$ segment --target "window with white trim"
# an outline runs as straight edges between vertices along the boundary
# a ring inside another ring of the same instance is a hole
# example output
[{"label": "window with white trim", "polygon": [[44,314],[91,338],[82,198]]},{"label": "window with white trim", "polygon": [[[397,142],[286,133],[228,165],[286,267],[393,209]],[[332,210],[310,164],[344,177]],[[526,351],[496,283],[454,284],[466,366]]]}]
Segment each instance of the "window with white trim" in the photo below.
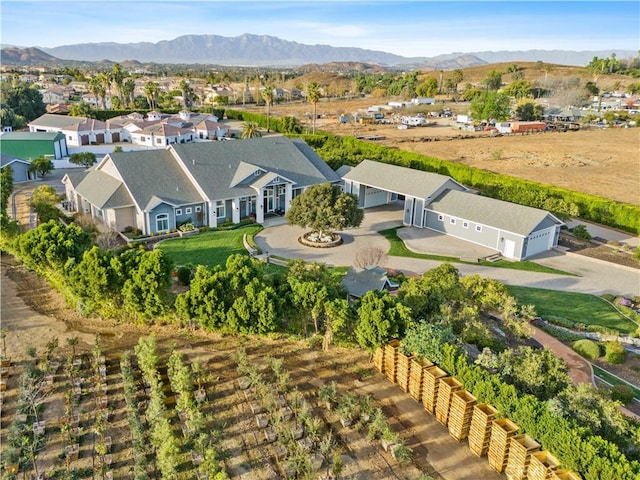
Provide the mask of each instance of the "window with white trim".
[{"label": "window with white trim", "polygon": [[190,207],[186,207],[185,211],[185,215],[186,214],[188,215],[192,213],[192,208]]},{"label": "window with white trim", "polygon": [[450,217],[450,224],[455,225],[456,223],[456,219],[452,217],[451,219]]},{"label": "window with white trim", "polygon": [[195,208],[195,212],[197,213],[201,212],[202,208],[201,206],[196,206]]},{"label": "window with white trim", "polygon": [[469,223],[467,221],[463,221],[463,228],[467,229],[469,227]]},{"label": "window with white trim", "polygon": [[222,218],[226,217],[226,211],[225,202],[223,201],[216,201],[217,218]]},{"label": "window with white trim", "polygon": [[477,232],[482,232],[482,226],[480,225],[476,225],[475,230]]},{"label": "window with white trim", "polygon": [[183,211],[182,213],[182,209],[176,209],[176,213],[175,211],[176,216],[178,216],[182,215]]},{"label": "window with white trim", "polygon": [[156,215],[156,232],[168,231],[169,229],[169,218],[168,214],[164,213]]},{"label": "window with white trim", "polygon": [[438,215],[438,221],[444,221],[444,216],[442,215]]}]

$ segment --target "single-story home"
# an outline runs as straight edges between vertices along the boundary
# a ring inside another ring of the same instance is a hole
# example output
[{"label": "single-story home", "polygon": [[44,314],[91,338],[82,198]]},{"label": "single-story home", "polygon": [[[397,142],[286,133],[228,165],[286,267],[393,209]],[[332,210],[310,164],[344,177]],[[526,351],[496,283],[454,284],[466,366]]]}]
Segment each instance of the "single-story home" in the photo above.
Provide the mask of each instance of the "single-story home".
[{"label": "single-story home", "polygon": [[387,275],[387,271],[381,267],[377,266],[369,266],[365,267],[350,267],[347,273],[341,282],[342,286],[346,289],[350,297],[356,298],[360,298],[370,291],[380,292],[383,290],[391,290],[396,289],[399,285],[390,281]]},{"label": "single-story home", "polygon": [[13,183],[19,183],[33,180],[36,178],[34,173],[29,172],[30,162],[24,160],[13,156],[2,153],[0,156],[0,170],[10,167],[12,171]]},{"label": "single-story home", "polygon": [[270,137],[219,142],[204,142],[170,145],[160,150],[117,152],[107,154],[99,163],[88,170],[68,173],[63,179],[70,209],[88,214],[115,230],[122,231],[127,227],[139,228],[144,234],[153,234],[169,231],[189,221],[196,226],[215,226],[227,222],[239,223],[242,218],[255,217],[256,222],[263,223],[267,216],[286,213],[292,200],[310,186],[326,182],[339,183],[340,177],[303,141],[274,136]]},{"label": "single-story home", "polygon": [[2,153],[26,160],[30,160],[42,156],[47,156],[55,160],[68,156],[68,152],[66,140],[63,134],[55,132],[5,132],[0,135],[0,149]]},{"label": "single-story home", "polygon": [[404,200],[403,224],[436,231],[493,249],[510,259],[521,260],[557,247],[560,229],[564,223],[552,214],[543,210],[486,197],[471,192],[460,183],[447,176],[366,160],[355,167],[341,170],[344,191],[357,195],[361,209]]}]

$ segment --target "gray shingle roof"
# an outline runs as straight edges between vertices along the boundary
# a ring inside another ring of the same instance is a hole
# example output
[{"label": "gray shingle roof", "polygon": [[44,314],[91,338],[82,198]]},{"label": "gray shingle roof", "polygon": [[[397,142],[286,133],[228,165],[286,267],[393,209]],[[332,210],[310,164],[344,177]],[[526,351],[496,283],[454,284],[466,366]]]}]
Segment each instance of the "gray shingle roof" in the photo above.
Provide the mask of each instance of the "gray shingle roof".
[{"label": "gray shingle roof", "polygon": [[25,164],[30,165],[30,162],[16,157],[4,154],[0,154],[0,167],[3,167],[2,168],[15,162],[21,163]]},{"label": "gray shingle roof", "polygon": [[197,203],[203,201],[202,197],[175,160],[168,150],[149,150],[144,151],[116,152],[109,154],[110,158],[136,203],[141,209],[145,209],[154,195],[174,205]]},{"label": "gray shingle roof", "polygon": [[68,129],[89,120],[85,117],[75,117],[63,115],[49,114],[45,114],[30,122],[29,125],[40,126],[52,128]]},{"label": "gray shingle roof", "polygon": [[344,175],[344,179],[349,180],[388,191],[425,199],[448,182],[459,183],[447,176],[369,160],[364,160]]},{"label": "gray shingle roof", "polygon": [[346,275],[341,282],[350,295],[359,298],[363,297],[368,291],[381,291],[388,282],[386,271],[379,267],[364,268],[354,267],[350,267]]},{"label": "gray shingle roof", "polygon": [[547,211],[491,198],[458,191],[448,190],[439,195],[434,201],[429,204],[428,208],[437,212],[485,225],[490,226],[521,235],[526,236],[534,232],[541,223],[549,218],[553,220],[559,226],[563,223]]},{"label": "gray shingle roof", "polygon": [[232,186],[237,179],[237,170],[247,171],[246,164],[250,164],[293,181],[298,188],[322,183],[340,181],[336,173],[309,147],[304,142],[291,140],[286,137],[269,137],[219,142],[186,143],[172,146],[176,153],[210,199],[224,199],[256,194],[255,190],[244,184]]},{"label": "gray shingle roof", "polygon": [[[112,176],[100,171],[89,171],[79,183],[75,186],[75,190],[92,204],[102,210],[108,202],[112,207],[116,199],[110,202],[110,200],[122,186],[122,182]],[[131,205],[134,203],[128,193],[124,199],[128,202],[117,206]],[[118,196],[123,201],[121,192]]]}]

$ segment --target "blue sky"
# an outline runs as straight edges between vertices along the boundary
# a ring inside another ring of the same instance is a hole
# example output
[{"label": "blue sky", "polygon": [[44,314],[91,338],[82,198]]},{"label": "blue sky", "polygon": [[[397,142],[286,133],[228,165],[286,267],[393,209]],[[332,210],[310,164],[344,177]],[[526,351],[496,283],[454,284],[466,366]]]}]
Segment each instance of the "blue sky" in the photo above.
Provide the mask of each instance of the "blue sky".
[{"label": "blue sky", "polygon": [[125,43],[168,40],[187,34],[210,34],[233,37],[246,33],[275,36],[285,40],[308,44],[322,44],[340,47],[356,47],[383,51],[405,56],[431,56],[456,52],[541,49],[546,50],[638,50],[640,46],[640,4],[637,0],[621,1],[495,1],[341,1],[337,0],[311,1],[287,1],[197,0],[179,1],[137,0],[83,1],[50,0],[44,1],[0,0],[1,18],[0,42],[5,45],[52,47],[78,43],[105,42]]}]

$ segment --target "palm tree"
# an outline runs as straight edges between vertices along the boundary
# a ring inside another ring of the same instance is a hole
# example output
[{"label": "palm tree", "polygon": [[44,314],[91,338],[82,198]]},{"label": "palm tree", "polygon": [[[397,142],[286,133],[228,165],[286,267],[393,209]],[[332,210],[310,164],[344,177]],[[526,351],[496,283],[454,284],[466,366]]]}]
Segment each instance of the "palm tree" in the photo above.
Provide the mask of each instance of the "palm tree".
[{"label": "palm tree", "polygon": [[124,106],[125,104],[124,99],[123,88],[123,84],[125,76],[119,63],[115,63],[112,68],[111,74],[110,75],[113,82],[114,83],[120,100],[120,104]]},{"label": "palm tree", "polygon": [[312,133],[315,134],[316,126],[316,120],[317,116],[316,112],[317,106],[320,96],[319,85],[315,82],[313,82],[308,85],[307,90],[307,100],[312,103],[314,108],[313,115],[313,126]]},{"label": "palm tree", "polygon": [[252,138],[261,137],[261,134],[258,128],[257,123],[253,122],[247,122],[243,125],[243,129],[240,136],[243,139],[248,139]]},{"label": "palm tree", "polygon": [[145,84],[144,91],[146,97],[149,104],[150,109],[155,109],[156,107],[157,100],[159,88],[159,84],[155,82],[150,81]]},{"label": "palm tree", "polygon": [[[88,88],[91,93],[96,97],[96,100],[101,97],[103,104],[104,108],[104,103],[105,91],[102,83],[98,75],[95,77],[91,78],[88,84]],[[96,108],[97,106],[97,100],[96,102]]]},{"label": "palm tree", "polygon": [[183,79],[180,83],[180,88],[182,92],[183,102],[183,106],[184,108],[188,108],[190,106],[192,93],[193,93],[193,89],[190,86],[189,82]]},{"label": "palm tree", "polygon": [[111,96],[111,86],[112,80],[110,72],[103,72],[97,75],[98,80],[101,84],[103,89],[103,93],[102,98],[103,109],[106,110],[106,94],[110,94],[108,95]]},{"label": "palm tree", "polygon": [[128,78],[124,83],[122,87],[122,94],[126,101],[126,105],[128,106],[132,105],[134,100],[135,82],[132,78]]},{"label": "palm tree", "polygon": [[265,101],[267,109],[267,132],[271,131],[270,130],[270,107],[273,102],[274,98],[274,92],[273,85],[270,83],[265,86],[265,87],[262,93],[263,98]]}]

